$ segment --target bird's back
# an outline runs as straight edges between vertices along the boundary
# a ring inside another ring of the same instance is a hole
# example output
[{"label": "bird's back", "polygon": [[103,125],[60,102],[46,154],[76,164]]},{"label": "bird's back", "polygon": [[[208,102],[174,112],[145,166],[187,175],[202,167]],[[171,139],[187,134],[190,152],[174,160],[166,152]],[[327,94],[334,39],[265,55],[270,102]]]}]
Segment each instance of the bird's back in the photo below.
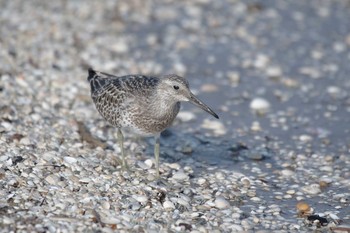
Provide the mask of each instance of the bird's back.
[{"label": "bird's back", "polygon": [[88,81],[90,82],[91,90],[91,96],[95,104],[97,109],[104,118],[111,124],[119,128],[122,127],[135,127],[132,115],[137,114],[148,105],[151,97],[159,81],[159,78],[140,75],[128,75],[119,77],[105,73],[96,71],[92,69],[89,69]]},{"label": "bird's back", "polygon": [[109,74],[102,72],[98,72],[90,68],[89,70],[89,74],[87,79],[90,83],[91,89],[91,95],[94,97],[100,95],[108,89],[112,89],[116,92],[126,92],[134,94],[144,94],[149,91],[154,89],[159,82],[159,78],[155,77],[140,75],[132,75],[120,76],[120,77]]}]

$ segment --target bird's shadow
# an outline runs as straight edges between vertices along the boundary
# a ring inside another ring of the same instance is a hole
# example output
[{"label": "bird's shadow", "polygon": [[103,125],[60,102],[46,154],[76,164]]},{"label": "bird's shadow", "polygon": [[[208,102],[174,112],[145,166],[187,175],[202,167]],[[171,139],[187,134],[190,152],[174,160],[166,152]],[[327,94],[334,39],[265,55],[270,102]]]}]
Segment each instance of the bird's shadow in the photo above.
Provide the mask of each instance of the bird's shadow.
[{"label": "bird's shadow", "polygon": [[[167,129],[161,133],[160,160],[160,165],[162,168],[162,163],[178,163],[180,167],[191,166],[194,175],[200,176],[203,172],[207,173],[208,171],[213,172],[224,169],[237,172],[246,173],[243,167],[250,167],[255,163],[269,163],[274,166],[276,164],[275,160],[277,155],[272,149],[264,147],[259,147],[248,145],[229,139],[225,136],[221,137],[209,137],[202,134],[185,133],[171,129]],[[134,155],[142,159],[153,158],[154,141],[154,137],[149,137],[142,140],[138,139],[138,148],[134,151]],[[82,123],[79,127],[79,133],[81,136],[81,140],[87,141],[92,147],[103,146],[102,148],[109,150],[114,150],[114,148],[99,139],[93,137]],[[112,157],[117,160],[115,164],[120,164],[119,157]]]},{"label": "bird's shadow", "polygon": [[[160,151],[161,163],[178,163],[181,167],[190,166],[194,172],[194,174],[199,174],[202,172],[207,172],[209,167],[211,171],[224,169],[244,172],[241,167],[245,164],[260,163],[266,163],[266,162],[274,164],[274,158],[276,154],[272,149],[264,147],[262,148],[252,147],[252,148],[239,142],[228,140],[224,137],[209,137],[199,134],[193,134],[183,133],[179,131],[171,130],[168,129],[161,134],[161,144]],[[146,148],[145,152],[146,156],[153,156],[153,150],[154,140],[150,138],[146,140],[149,145]]]}]

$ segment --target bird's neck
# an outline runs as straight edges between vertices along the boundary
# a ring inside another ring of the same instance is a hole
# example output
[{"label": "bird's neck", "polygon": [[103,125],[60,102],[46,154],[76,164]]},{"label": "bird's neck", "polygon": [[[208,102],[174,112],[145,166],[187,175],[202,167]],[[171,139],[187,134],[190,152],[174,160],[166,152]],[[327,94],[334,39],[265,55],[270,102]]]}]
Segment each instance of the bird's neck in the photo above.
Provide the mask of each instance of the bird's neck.
[{"label": "bird's neck", "polygon": [[168,117],[170,115],[177,115],[179,107],[180,107],[180,102],[168,103],[170,102],[164,101],[163,103],[163,101],[159,103],[158,110],[160,115]]},{"label": "bird's neck", "polygon": [[173,101],[168,98],[165,96],[163,96],[153,103],[156,105],[152,107],[157,111],[159,118],[159,119],[168,118],[172,120],[174,119],[179,111],[180,107],[180,102]]}]

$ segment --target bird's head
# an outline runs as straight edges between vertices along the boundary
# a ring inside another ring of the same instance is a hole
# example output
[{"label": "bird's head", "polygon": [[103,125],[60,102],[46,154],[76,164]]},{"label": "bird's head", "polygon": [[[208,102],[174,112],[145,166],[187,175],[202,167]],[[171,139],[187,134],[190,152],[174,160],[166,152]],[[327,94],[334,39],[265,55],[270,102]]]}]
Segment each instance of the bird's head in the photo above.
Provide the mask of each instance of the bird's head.
[{"label": "bird's head", "polygon": [[167,75],[163,76],[159,85],[159,94],[168,99],[168,101],[177,102],[183,101],[186,102],[188,101],[204,110],[216,118],[219,118],[217,114],[205,104],[194,95],[190,90],[188,81],[184,78],[173,74],[169,75]]}]

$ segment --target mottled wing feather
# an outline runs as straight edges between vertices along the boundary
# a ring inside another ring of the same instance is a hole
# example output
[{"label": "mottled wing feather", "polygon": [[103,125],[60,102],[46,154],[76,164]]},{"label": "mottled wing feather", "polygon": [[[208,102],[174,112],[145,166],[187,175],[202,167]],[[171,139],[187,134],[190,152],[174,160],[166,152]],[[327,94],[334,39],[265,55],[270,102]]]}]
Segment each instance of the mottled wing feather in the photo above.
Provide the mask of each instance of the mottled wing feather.
[{"label": "mottled wing feather", "polygon": [[159,81],[159,79],[155,77],[151,77],[139,75],[131,75],[125,76],[120,78],[120,82],[122,86],[122,88],[125,92],[126,97],[121,107],[124,113],[123,118],[123,125],[127,126],[131,126],[134,130],[140,129],[135,119],[139,117],[144,118],[150,115],[146,114],[151,105],[153,98],[154,92]]},{"label": "mottled wing feather", "polygon": [[93,93],[92,96],[93,99],[97,109],[104,118],[112,125],[120,127],[120,123],[119,122],[121,114],[122,109],[121,106],[124,101],[126,96],[125,96],[124,92],[111,82],[109,82],[109,83]]},{"label": "mottled wing feather", "polygon": [[126,75],[128,76],[123,76],[118,79],[119,80],[115,80],[112,82],[120,81],[119,83],[121,86],[121,88],[130,93],[137,95],[141,95],[150,91],[154,90],[159,81],[159,79],[155,77],[146,76],[142,75]]},{"label": "mottled wing feather", "polygon": [[108,74],[102,72],[98,72],[92,69],[89,69],[89,73],[88,78],[87,78],[90,83],[91,89],[91,96],[97,96],[102,93],[105,88],[113,79],[117,79],[118,77]]},{"label": "mottled wing feather", "polygon": [[119,77],[100,72],[90,73],[88,79],[91,85],[91,95],[97,109],[104,118],[111,124],[117,127],[130,126],[132,123],[131,115],[140,113],[149,103],[149,98],[159,81],[159,79],[155,77],[151,77],[140,75],[130,75]]}]

